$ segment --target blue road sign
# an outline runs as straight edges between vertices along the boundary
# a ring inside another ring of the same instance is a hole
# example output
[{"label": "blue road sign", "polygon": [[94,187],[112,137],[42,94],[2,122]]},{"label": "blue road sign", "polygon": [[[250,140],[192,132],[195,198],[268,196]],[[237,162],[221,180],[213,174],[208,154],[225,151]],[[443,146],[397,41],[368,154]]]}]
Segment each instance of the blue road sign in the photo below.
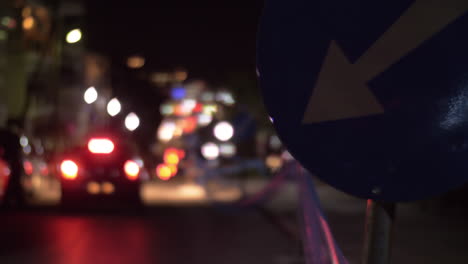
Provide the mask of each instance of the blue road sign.
[{"label": "blue road sign", "polygon": [[324,181],[339,189],[359,197],[390,201],[403,201],[419,199],[442,193],[466,183],[468,176],[468,0],[356,0],[267,0],[260,26],[258,44],[258,72],[266,106],[280,137],[295,158]]}]

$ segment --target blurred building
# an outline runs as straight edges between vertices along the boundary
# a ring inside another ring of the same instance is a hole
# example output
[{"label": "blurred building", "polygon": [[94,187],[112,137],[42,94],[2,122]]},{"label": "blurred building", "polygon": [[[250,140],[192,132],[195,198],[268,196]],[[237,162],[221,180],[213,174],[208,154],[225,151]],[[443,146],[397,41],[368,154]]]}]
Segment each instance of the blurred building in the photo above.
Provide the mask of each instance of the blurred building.
[{"label": "blurred building", "polygon": [[[87,52],[86,45],[85,10],[83,0],[6,0],[0,2],[0,126],[4,117],[22,120],[25,126],[26,133],[45,140],[46,145],[60,149],[73,142],[79,140],[88,129],[90,122],[98,122],[105,119],[105,105],[110,98],[109,62],[105,57]],[[100,95],[98,102],[92,106],[86,105],[83,101],[83,92],[90,86],[98,87]]]}]

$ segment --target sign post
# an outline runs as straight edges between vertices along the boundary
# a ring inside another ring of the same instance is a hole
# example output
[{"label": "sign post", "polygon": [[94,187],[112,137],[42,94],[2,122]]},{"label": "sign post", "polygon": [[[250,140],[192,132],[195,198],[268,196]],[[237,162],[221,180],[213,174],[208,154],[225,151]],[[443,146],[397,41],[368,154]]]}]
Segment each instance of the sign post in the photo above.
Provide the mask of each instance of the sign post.
[{"label": "sign post", "polygon": [[365,234],[363,260],[363,264],[389,264],[390,262],[391,247],[393,228],[395,217],[395,209],[396,205],[392,203],[384,203],[369,199],[367,203]]}]

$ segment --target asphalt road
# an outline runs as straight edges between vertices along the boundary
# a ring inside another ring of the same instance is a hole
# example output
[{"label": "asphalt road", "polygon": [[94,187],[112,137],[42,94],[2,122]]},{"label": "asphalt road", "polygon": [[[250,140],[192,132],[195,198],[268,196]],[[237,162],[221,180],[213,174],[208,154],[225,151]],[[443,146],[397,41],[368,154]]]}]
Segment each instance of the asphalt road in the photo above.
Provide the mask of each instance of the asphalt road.
[{"label": "asphalt road", "polygon": [[68,264],[119,263],[143,264],[148,263],[156,264],[185,263],[222,264],[237,263],[293,263],[287,260],[296,255],[299,247],[260,214],[257,210],[251,209],[231,210],[198,206],[189,207],[149,207],[137,209],[127,208],[115,208],[103,210],[96,208],[63,212],[55,207],[45,207],[19,211],[0,212],[0,263]]},{"label": "asphalt road", "polygon": [[[277,196],[266,204],[270,214],[251,208],[213,207],[210,199],[216,196],[217,200],[228,202],[238,198],[239,192],[232,186],[220,187],[218,195],[208,194],[199,186],[187,183],[152,183],[144,186],[141,193],[146,206],[138,208],[116,205],[110,208],[97,206],[84,210],[62,210],[56,206],[60,193],[47,190],[33,209],[18,211],[0,212],[0,263],[144,263],[217,263],[254,263],[291,264],[304,263],[300,253],[301,246],[297,240],[292,238],[289,231],[296,231],[296,235],[301,232],[296,218],[297,190],[294,184],[286,184]],[[468,241],[468,215],[463,207],[444,204],[436,206],[429,201],[426,207],[420,202],[400,204],[398,208],[392,250],[392,263],[425,264],[452,263],[468,263],[468,252],[466,248]],[[365,215],[365,201],[351,197],[323,184],[317,184],[318,191],[332,231],[349,264],[361,263]],[[251,182],[248,187],[250,193],[257,193],[265,183]]]}]

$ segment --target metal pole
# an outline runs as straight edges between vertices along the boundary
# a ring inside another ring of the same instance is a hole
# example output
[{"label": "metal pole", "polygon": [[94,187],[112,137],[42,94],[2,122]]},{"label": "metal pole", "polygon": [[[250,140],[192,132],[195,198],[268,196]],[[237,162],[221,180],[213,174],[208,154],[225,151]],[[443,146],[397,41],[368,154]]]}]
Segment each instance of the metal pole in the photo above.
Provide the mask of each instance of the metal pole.
[{"label": "metal pole", "polygon": [[383,203],[369,199],[367,203],[364,249],[363,260],[363,264],[389,264],[390,260],[392,229],[395,217],[395,209],[396,205],[392,203]]}]

